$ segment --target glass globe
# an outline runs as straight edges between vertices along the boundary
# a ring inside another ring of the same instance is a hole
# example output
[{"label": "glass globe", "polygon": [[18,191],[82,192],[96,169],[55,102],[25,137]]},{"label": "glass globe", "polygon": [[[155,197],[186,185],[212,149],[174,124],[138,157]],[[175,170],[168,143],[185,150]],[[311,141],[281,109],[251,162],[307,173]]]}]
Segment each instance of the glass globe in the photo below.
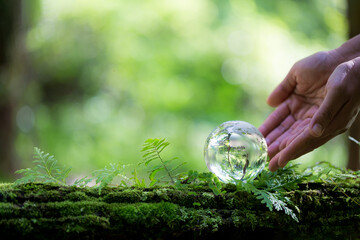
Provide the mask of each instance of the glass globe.
[{"label": "glass globe", "polygon": [[206,141],[204,151],[205,159],[208,169],[216,175],[222,182],[235,182],[235,180],[240,180],[246,182],[255,178],[264,168],[267,158],[267,146],[264,138],[257,128],[249,123],[242,121],[230,121],[222,123],[211,132]]}]

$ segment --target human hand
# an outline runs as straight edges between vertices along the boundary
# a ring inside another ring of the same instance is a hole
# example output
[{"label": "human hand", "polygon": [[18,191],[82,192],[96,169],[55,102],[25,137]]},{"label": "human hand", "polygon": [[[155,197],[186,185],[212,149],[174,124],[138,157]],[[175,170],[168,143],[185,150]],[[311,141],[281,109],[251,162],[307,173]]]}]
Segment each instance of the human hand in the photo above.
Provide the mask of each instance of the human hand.
[{"label": "human hand", "polygon": [[269,169],[274,172],[280,167],[284,167],[289,161],[313,150],[349,128],[354,120],[359,110],[360,100],[360,72],[359,68],[360,62],[359,58],[340,64],[337,68],[336,65],[343,59],[334,52],[319,52],[304,59],[296,63],[283,81],[272,93],[268,99],[268,104],[277,108],[265,121],[259,129],[266,139],[268,146],[268,151],[270,158]]}]

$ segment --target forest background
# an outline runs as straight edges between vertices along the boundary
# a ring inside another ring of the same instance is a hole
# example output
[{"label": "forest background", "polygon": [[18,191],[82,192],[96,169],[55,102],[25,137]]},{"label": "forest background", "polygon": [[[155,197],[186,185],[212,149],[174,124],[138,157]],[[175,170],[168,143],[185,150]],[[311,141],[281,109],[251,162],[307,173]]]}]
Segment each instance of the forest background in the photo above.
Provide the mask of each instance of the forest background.
[{"label": "forest background", "polygon": [[[343,0],[324,1],[320,0],[281,0],[277,1],[255,0],[147,0],[119,1],[71,0],[53,1],[49,0],[13,1],[0,0],[2,15],[0,25],[0,31],[12,33],[0,36],[0,42],[3,49],[0,54],[0,139],[1,143],[0,160],[1,167],[0,180],[14,179],[13,171],[30,166],[35,146],[54,155],[62,165],[71,166],[74,179],[111,163],[136,164],[141,158],[142,143],[148,138],[166,138],[171,144],[166,153],[170,156],[177,156],[188,163],[182,168],[208,171],[202,155],[206,137],[217,125],[229,120],[244,120],[258,127],[272,110],[266,103],[266,98],[272,90],[283,78],[296,61],[318,51],[330,50],[337,47],[347,39],[348,29],[346,14],[347,2]],[[339,136],[313,152],[298,159],[304,168],[318,161],[328,161],[336,166],[345,167],[347,159],[347,137]]]}]

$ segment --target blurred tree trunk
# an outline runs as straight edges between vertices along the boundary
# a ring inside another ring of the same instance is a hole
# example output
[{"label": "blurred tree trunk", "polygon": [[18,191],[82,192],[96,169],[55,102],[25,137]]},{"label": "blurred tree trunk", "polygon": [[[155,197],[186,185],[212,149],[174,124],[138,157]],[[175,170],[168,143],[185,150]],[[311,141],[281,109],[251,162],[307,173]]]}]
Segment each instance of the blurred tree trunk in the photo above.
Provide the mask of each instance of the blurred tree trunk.
[{"label": "blurred tree trunk", "polygon": [[5,0],[0,0],[0,7],[1,11],[0,18],[0,178],[8,178],[12,176],[14,171],[17,167],[14,145],[16,132],[16,120],[15,116],[16,112],[17,100],[21,95],[21,91],[19,91],[19,86],[21,86],[23,74],[22,75],[24,45],[22,11],[22,0],[13,0],[9,1]]},{"label": "blurred tree trunk", "polygon": [[[355,36],[359,34],[360,32],[360,1],[356,0],[348,0],[348,14],[349,32],[349,36],[350,38]],[[354,170],[359,170],[360,168],[360,147],[352,141],[349,140],[348,147],[348,153],[349,151],[347,168]],[[358,140],[360,139],[360,115],[358,115],[356,120],[351,127],[348,134]]]}]

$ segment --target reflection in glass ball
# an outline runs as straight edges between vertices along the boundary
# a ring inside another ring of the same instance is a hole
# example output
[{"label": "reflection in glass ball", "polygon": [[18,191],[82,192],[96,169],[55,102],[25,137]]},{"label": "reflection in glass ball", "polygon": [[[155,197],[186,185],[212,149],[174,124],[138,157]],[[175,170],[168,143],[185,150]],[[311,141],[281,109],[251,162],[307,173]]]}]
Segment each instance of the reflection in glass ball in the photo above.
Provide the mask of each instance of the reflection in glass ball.
[{"label": "reflection in glass ball", "polygon": [[243,181],[245,182],[253,179],[264,169],[267,158],[267,146],[264,138],[257,128],[247,122],[241,121],[230,121],[223,123],[212,131],[206,140],[204,152],[205,156],[205,161],[209,170],[215,174],[222,182],[234,182],[234,179]]}]

